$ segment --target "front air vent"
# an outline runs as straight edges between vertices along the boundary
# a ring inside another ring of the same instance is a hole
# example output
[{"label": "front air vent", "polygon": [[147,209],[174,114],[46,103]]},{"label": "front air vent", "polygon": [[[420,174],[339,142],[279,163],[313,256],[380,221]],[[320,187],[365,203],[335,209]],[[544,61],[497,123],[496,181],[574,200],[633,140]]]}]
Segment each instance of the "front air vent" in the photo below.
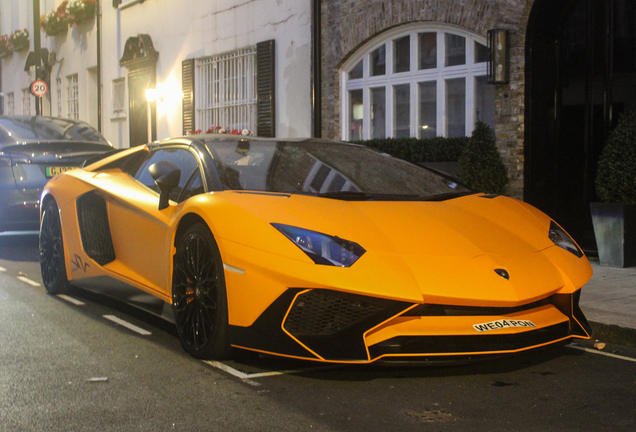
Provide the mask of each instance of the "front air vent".
[{"label": "front air vent", "polygon": [[534,309],[543,306],[548,305],[552,303],[550,298],[545,298],[538,301],[515,307],[481,307],[459,306],[431,304],[421,304],[403,314],[403,316],[468,316],[502,316]]},{"label": "front air vent", "polygon": [[394,302],[386,300],[330,291],[314,290],[298,296],[285,321],[285,329],[295,336],[310,335],[332,335],[377,313]]},{"label": "front air vent", "polygon": [[363,333],[407,309],[411,304],[403,302],[327,290],[314,289],[298,295],[293,302],[282,327],[306,347],[325,359],[334,360],[364,360],[368,358]]},{"label": "front air vent", "polygon": [[102,266],[116,259],[109,225],[106,202],[103,197],[93,191],[85,194],[77,198],[77,214],[83,249],[87,255],[97,263]]}]

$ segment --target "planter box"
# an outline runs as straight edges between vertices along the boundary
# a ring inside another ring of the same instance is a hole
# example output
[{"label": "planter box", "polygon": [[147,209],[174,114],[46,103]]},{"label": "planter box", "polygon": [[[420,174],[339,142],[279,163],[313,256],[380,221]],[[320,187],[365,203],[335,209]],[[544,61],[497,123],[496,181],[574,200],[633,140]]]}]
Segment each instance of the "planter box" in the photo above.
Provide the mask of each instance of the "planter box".
[{"label": "planter box", "polygon": [[30,44],[29,39],[24,40],[23,38],[23,40],[13,41],[10,42],[12,46],[11,50],[15,52],[24,51],[22,50],[28,49]]},{"label": "planter box", "polygon": [[68,25],[67,23],[63,23],[58,25],[52,26],[46,31],[45,32],[47,36],[56,36],[63,35],[67,34],[68,30]]},{"label": "planter box", "polygon": [[597,245],[600,264],[604,266],[621,268],[626,267],[632,267],[636,266],[636,204],[590,203],[592,217]]}]

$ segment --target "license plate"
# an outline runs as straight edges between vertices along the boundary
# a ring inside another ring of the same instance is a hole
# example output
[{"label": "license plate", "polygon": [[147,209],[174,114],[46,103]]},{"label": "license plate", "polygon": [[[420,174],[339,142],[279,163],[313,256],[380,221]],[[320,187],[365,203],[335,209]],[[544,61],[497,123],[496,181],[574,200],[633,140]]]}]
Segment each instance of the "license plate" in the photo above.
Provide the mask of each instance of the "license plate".
[{"label": "license plate", "polygon": [[509,327],[537,327],[534,323],[528,320],[519,320],[503,319],[492,321],[487,323],[477,324],[473,325],[473,328],[479,332],[484,332],[501,329]]},{"label": "license plate", "polygon": [[69,171],[77,168],[78,167],[70,166],[57,166],[53,167],[46,167],[46,176],[50,178],[55,176],[66,171]]}]

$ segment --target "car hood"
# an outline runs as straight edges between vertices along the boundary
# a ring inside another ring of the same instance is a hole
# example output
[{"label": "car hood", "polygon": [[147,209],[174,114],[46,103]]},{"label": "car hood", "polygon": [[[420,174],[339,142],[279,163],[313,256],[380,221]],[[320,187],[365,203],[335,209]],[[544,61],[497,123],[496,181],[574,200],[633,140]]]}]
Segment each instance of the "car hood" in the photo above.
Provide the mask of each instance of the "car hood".
[{"label": "car hood", "polygon": [[[286,224],[317,231],[358,243],[367,251],[350,269],[362,270],[366,265],[371,272],[382,271],[382,262],[400,262],[401,271],[409,274],[409,283],[414,283],[425,302],[460,304],[468,299],[468,305],[510,305],[530,302],[567,287],[580,286],[591,277],[591,269],[585,258],[580,259],[555,245],[548,237],[551,218],[523,202],[501,196],[472,195],[443,201],[429,202],[344,201],[296,195],[285,198],[223,192],[232,203],[261,222]],[[248,245],[254,244],[255,236],[249,226],[258,226],[257,221],[235,224],[243,218],[237,214],[233,228],[221,230],[234,240]],[[260,246],[265,249],[271,248],[273,239],[261,238],[270,244]],[[495,271],[504,269],[510,277],[506,279]]]}]

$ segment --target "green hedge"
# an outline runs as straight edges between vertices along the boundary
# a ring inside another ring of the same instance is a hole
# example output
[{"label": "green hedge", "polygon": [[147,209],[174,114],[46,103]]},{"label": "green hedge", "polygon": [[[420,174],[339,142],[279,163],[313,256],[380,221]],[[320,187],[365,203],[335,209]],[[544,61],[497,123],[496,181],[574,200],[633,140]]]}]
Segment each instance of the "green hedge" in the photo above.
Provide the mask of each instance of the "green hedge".
[{"label": "green hedge", "polygon": [[466,137],[452,138],[437,137],[428,139],[405,138],[376,139],[361,141],[352,141],[353,143],[365,145],[374,148],[391,155],[414,163],[425,162],[457,162],[459,159],[470,138]]},{"label": "green hedge", "polygon": [[596,181],[596,191],[601,201],[613,203],[636,204],[636,111],[626,111],[620,117],[619,122],[615,129],[609,134],[599,160]]}]

